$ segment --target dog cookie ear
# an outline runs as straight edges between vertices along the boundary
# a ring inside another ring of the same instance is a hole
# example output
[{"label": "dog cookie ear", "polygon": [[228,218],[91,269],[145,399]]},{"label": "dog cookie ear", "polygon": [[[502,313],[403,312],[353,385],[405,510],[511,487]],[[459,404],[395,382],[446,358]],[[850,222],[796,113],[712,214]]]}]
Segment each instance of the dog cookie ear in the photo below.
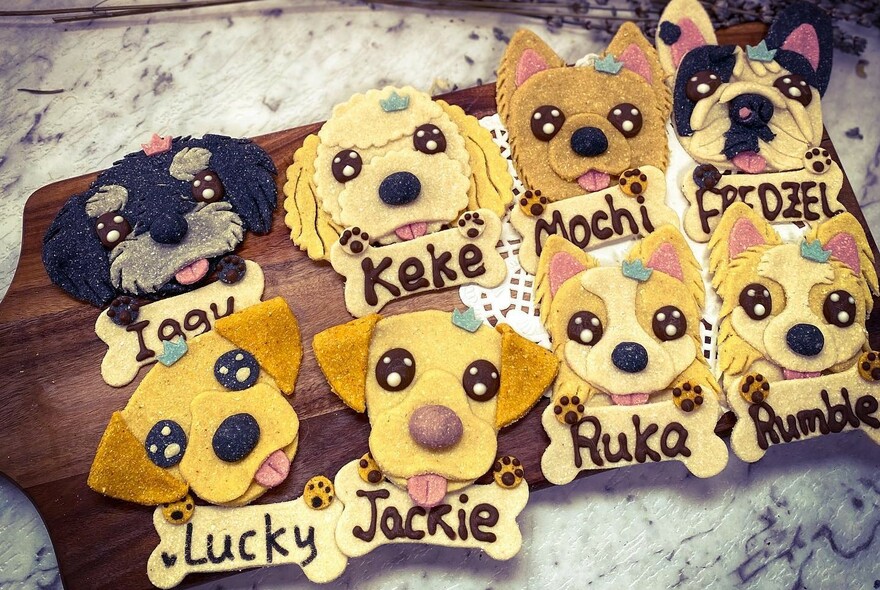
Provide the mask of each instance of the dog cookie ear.
[{"label": "dog cookie ear", "polygon": [[598,266],[598,262],[591,256],[561,236],[550,235],[541,250],[535,282],[535,294],[540,310],[542,320],[546,321],[554,297],[559,288],[568,280],[585,270]]},{"label": "dog cookie ear", "polygon": [[334,393],[338,395],[344,403],[359,413],[363,413],[366,409],[365,390],[368,371],[368,355],[374,329],[381,318],[380,314],[373,314],[336,326],[316,334],[313,340],[313,350],[319,366]]},{"label": "dog cookie ear", "polygon": [[685,287],[695,300],[698,310],[703,308],[705,297],[705,291],[699,264],[683,236],[673,225],[662,225],[635,244],[627,256],[627,261],[641,260],[646,268],[661,272],[682,282]]},{"label": "dog cookie ear", "polygon": [[542,71],[564,66],[565,62],[539,37],[528,29],[520,29],[514,34],[509,43],[498,69],[498,79],[496,83],[496,97],[497,109],[503,123],[507,128],[510,101],[516,89],[521,86],[532,76]]},{"label": "dog cookie ear", "polygon": [[521,419],[541,397],[545,390],[552,384],[558,369],[558,360],[552,352],[520,336],[508,324],[500,324],[495,328],[501,335],[501,379],[496,412],[495,427],[499,429]]},{"label": "dog cookie ear", "polygon": [[806,2],[801,2],[789,6],[778,15],[771,25],[765,40],[768,49],[776,50],[775,61],[791,72],[803,76],[809,85],[815,87],[822,96],[827,88],[831,73],[833,49],[833,31],[830,17],[826,12],[814,5]]},{"label": "dog cookie ear", "polygon": [[330,214],[323,210],[318,200],[314,180],[317,149],[321,139],[313,134],[306,137],[301,147],[295,152],[293,163],[287,170],[287,180],[283,187],[285,198],[284,207],[286,212],[285,223],[291,231],[291,240],[313,260],[329,260],[331,245],[338,240],[341,230],[332,220]]},{"label": "dog cookie ear", "polygon": [[713,285],[717,285],[732,260],[740,254],[753,246],[768,245],[777,245],[781,243],[780,237],[768,222],[745,203],[737,202],[730,206],[723,214],[709,241],[709,262],[710,270],[713,274]]},{"label": "dog cookie ear", "polygon": [[855,275],[864,281],[864,294],[867,305],[867,312],[871,311],[873,301],[870,293],[878,294],[878,278],[874,264],[875,260],[864,231],[862,227],[853,215],[847,212],[838,215],[815,226],[805,237],[808,242],[818,240],[825,251],[830,252],[831,256],[851,269]]},{"label": "dog cookie ear", "polygon": [[674,78],[675,73],[685,55],[695,48],[707,45],[718,45],[714,30],[708,14],[699,0],[672,0],[663,11],[657,31],[655,41],[660,62],[667,75]]},{"label": "dog cookie ear", "polygon": [[614,56],[616,60],[623,63],[623,68],[633,72],[643,77],[661,99],[660,103],[664,120],[668,117],[671,106],[671,92],[665,81],[666,76],[659,59],[658,53],[638,27],[633,22],[624,22],[620,27],[610,43],[603,57],[609,54]]}]

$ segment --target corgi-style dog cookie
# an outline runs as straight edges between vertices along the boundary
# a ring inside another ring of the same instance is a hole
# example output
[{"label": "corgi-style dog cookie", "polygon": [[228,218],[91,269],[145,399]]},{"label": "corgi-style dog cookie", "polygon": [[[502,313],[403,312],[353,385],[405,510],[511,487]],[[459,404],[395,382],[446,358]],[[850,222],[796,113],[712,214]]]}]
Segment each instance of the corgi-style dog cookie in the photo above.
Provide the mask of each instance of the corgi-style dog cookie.
[{"label": "corgi-style dog cookie", "polygon": [[542,459],[542,470],[550,482],[561,484],[571,481],[579,471],[672,459],[682,461],[696,476],[707,477],[717,474],[727,463],[726,445],[713,433],[720,412],[719,387],[702,353],[700,331],[704,289],[699,266],[680,232],[666,224],[636,243],[620,265],[602,266],[595,258],[555,235],[548,239],[539,263],[536,291],[543,321],[561,365],[554,387],[553,401],[541,418],[551,442]]}]

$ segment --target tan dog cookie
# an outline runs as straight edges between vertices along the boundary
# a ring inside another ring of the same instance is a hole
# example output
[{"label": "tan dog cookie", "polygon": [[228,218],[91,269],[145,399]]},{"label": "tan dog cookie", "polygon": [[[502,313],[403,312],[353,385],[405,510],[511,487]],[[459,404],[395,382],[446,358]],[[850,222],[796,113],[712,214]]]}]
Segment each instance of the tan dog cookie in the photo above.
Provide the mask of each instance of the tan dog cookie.
[{"label": "tan dog cookie", "polygon": [[609,45],[603,57],[587,67],[570,67],[534,33],[523,29],[514,34],[499,66],[496,98],[502,122],[508,131],[515,168],[526,188],[539,191],[551,201],[606,189],[625,170],[645,165],[665,170],[668,158],[665,122],[669,112],[669,93],[656,52],[633,23],[624,23]]},{"label": "tan dog cookie", "polygon": [[607,268],[575,246],[555,235],[548,238],[540,259],[536,289],[542,320],[550,335],[554,352],[561,362],[560,373],[554,386],[554,402],[545,411],[541,419],[551,441],[542,458],[542,470],[550,482],[562,485],[572,480],[579,471],[674,459],[682,461],[695,476],[708,477],[717,474],[727,463],[727,449],[713,432],[720,410],[717,384],[700,349],[700,326],[704,297],[700,268],[681,234],[673,226],[663,226],[636,243],[620,266]]}]

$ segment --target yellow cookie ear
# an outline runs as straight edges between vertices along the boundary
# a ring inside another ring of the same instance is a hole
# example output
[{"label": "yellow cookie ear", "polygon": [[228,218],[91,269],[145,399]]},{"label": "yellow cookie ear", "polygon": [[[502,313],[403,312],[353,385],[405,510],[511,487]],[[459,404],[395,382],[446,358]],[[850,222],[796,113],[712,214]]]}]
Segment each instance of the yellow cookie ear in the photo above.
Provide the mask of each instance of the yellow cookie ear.
[{"label": "yellow cookie ear", "polygon": [[495,427],[499,429],[521,419],[541,397],[543,393],[552,383],[558,370],[558,361],[553,353],[519,335],[508,324],[500,324],[495,328],[501,335],[501,379],[496,412]]},{"label": "yellow cookie ear", "polygon": [[476,118],[465,113],[460,107],[436,100],[457,126],[465,140],[466,148],[469,154],[469,161],[471,172],[471,181],[468,192],[469,203],[467,209],[489,208],[501,218],[513,198],[513,180],[509,172],[508,163],[493,140],[490,131],[481,126]]},{"label": "yellow cookie ear", "polygon": [[705,298],[705,291],[699,264],[681,232],[671,225],[666,224],[657,228],[636,243],[627,255],[627,261],[641,260],[645,268],[664,273],[682,282],[688,293],[693,297],[698,309],[703,309]]},{"label": "yellow cookie ear", "polygon": [[287,168],[287,180],[283,187],[285,196],[284,207],[286,212],[285,223],[291,230],[291,240],[313,260],[329,260],[330,247],[338,238],[342,229],[333,222],[331,216],[323,209],[318,201],[314,179],[317,150],[320,140],[317,135],[312,134],[306,137],[301,147],[295,152],[293,164]]},{"label": "yellow cookie ear", "polygon": [[533,75],[544,70],[565,66],[565,62],[539,37],[534,33],[525,29],[520,29],[514,34],[509,43],[498,69],[498,79],[496,83],[496,100],[498,112],[505,127],[509,127],[509,112],[510,102],[516,89],[527,81]]},{"label": "yellow cookie ear", "polygon": [[845,212],[829,219],[813,227],[806,237],[807,241],[819,241],[825,251],[830,252],[831,256],[851,269],[854,274],[861,279],[864,285],[863,295],[866,302],[866,309],[869,314],[873,306],[873,300],[871,293],[878,294],[878,278],[874,264],[875,260],[863,228],[852,214]]},{"label": "yellow cookie ear", "polygon": [[666,75],[660,62],[657,52],[636,24],[629,22],[624,22],[620,27],[610,43],[603,57],[609,54],[613,55],[617,61],[622,62],[624,69],[631,71],[642,76],[653,89],[658,98],[663,120],[668,117],[671,109],[671,91],[665,82]]},{"label": "yellow cookie ear", "polygon": [[558,290],[566,281],[585,270],[598,266],[597,260],[567,240],[557,235],[550,235],[541,250],[535,282],[535,293],[536,301],[539,306],[542,319],[546,324],[553,298]]},{"label": "yellow cookie ear", "polygon": [[673,0],[666,7],[661,15],[655,39],[660,62],[667,75],[673,78],[684,56],[692,49],[706,45],[718,45],[715,32],[708,14],[699,0]]},{"label": "yellow cookie ear", "polygon": [[769,222],[759,215],[748,205],[741,202],[737,202],[728,207],[723,214],[709,241],[709,262],[710,270],[713,274],[713,285],[717,290],[721,283],[732,260],[737,256],[751,247],[763,245],[777,245],[781,243],[781,239]]},{"label": "yellow cookie ear", "polygon": [[363,413],[366,409],[365,391],[369,350],[374,328],[381,318],[380,314],[372,314],[343,324],[335,326],[316,334],[313,340],[313,350],[319,366],[334,393],[338,395],[344,403],[359,413]]}]

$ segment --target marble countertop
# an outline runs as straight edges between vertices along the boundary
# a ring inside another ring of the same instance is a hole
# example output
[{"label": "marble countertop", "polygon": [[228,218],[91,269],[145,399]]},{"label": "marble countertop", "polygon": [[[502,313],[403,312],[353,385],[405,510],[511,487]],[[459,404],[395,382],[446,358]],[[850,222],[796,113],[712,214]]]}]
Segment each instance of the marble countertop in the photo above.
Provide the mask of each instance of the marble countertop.
[{"label": "marble countertop", "polygon": [[[214,9],[69,26],[46,24],[46,20],[0,21],[0,128],[0,294],[7,290],[19,255],[22,210],[28,195],[45,184],[107,166],[156,132],[200,135],[211,132],[247,137],[326,119],[333,105],[356,92],[390,83],[439,92],[491,81],[508,37],[521,25],[541,31],[568,61],[601,49],[605,41],[598,33],[569,29],[550,35],[541,24],[513,17],[331,5],[297,9],[282,1],[268,1],[237,9]],[[364,588],[609,587],[702,587],[880,588],[877,554],[880,550],[880,453],[865,435],[850,433],[772,449],[762,462],[749,466],[732,455],[726,471],[706,481],[693,478],[678,462],[608,472],[560,487],[534,493],[522,517],[523,551],[509,562],[495,562],[479,552],[392,545],[353,561],[335,586]],[[875,115],[880,89],[880,34],[856,28],[868,40],[867,65],[857,66],[857,58],[837,53],[831,87],[823,100],[826,124],[871,226],[880,229],[880,120]],[[0,486],[0,588],[58,586],[50,551],[23,502],[4,484]],[[204,588],[298,588],[310,586],[296,567],[280,567],[243,573]],[[25,93],[20,88],[64,91],[49,95]],[[18,2],[21,7],[46,3]]]}]

